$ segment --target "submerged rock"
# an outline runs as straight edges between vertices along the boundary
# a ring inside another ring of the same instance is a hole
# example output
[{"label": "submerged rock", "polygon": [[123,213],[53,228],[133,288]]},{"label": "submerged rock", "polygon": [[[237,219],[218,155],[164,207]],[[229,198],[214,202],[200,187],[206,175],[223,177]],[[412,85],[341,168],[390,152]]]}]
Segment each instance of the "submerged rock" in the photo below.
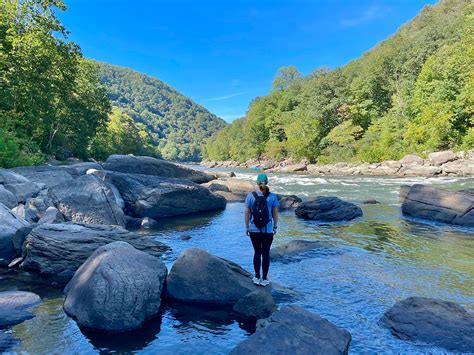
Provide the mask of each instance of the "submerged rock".
[{"label": "submerged rock", "polygon": [[125,209],[127,213],[135,217],[145,217],[158,218],[188,214],[219,209],[224,209],[226,204],[224,198],[214,194],[204,187],[187,180],[163,178],[156,176],[136,174],[127,174],[112,172],[107,172],[105,179],[106,182],[116,186],[122,197],[125,202]]},{"label": "submerged rock", "polygon": [[98,249],[85,261],[65,288],[66,298],[64,304],[64,309],[66,313],[75,319],[80,326],[90,329],[114,332],[121,332],[140,328],[144,322],[155,316],[159,311],[163,286],[167,273],[166,267],[160,259],[136,249],[126,242],[113,242]]},{"label": "submerged rock", "polygon": [[256,290],[251,292],[244,296],[234,304],[233,311],[244,317],[251,319],[256,320],[268,317],[275,311],[276,307],[275,302],[271,294],[261,289]]},{"label": "submerged rock", "polygon": [[40,297],[34,293],[21,291],[5,291],[0,293],[0,329],[18,324],[36,316],[30,312],[30,309],[42,302]]},{"label": "submerged rock", "polygon": [[23,250],[23,261],[20,267],[27,270],[38,272],[43,276],[48,277],[60,284],[64,284],[68,282],[83,262],[98,248],[115,241],[125,241],[138,249],[154,256],[160,256],[170,248],[163,244],[150,238],[137,235],[117,226],[93,225],[79,225],[67,224],[43,224],[34,228],[25,240]]},{"label": "submerged rock", "polygon": [[311,251],[322,249],[326,249],[334,247],[331,243],[323,241],[296,240],[295,240],[280,246],[275,247],[270,250],[270,259],[273,261],[288,261],[294,259],[295,256]]},{"label": "submerged rock", "polygon": [[351,340],[351,336],[349,332],[336,326],[325,319],[298,306],[287,306],[276,312],[268,318],[257,321],[257,329],[255,333],[242,342],[229,353],[234,355],[241,354],[322,354],[347,354],[349,346]]},{"label": "submerged rock", "polygon": [[474,227],[474,195],[461,191],[457,191],[445,190],[433,187],[416,184],[409,188],[403,186],[400,191],[400,197],[402,201],[402,212],[407,215],[432,220],[469,227]]},{"label": "submerged rock", "polygon": [[145,156],[121,155],[111,155],[103,165],[104,169],[122,173],[139,174],[157,176],[167,178],[173,178],[186,179],[196,183],[205,183],[214,179],[214,177],[204,172],[192,169],[163,160]]},{"label": "submerged rock", "polygon": [[380,204],[380,202],[374,199],[370,199],[363,201],[361,204],[365,205]]},{"label": "submerged rock", "polygon": [[302,199],[295,195],[278,195],[279,203],[279,209],[281,210],[296,209],[302,203]]},{"label": "submerged rock", "polygon": [[314,199],[303,203],[294,211],[297,217],[312,220],[332,222],[333,221],[348,221],[363,215],[362,210],[356,205],[352,203],[344,201],[336,197],[329,197],[319,196]]},{"label": "submerged rock", "polygon": [[232,305],[251,292],[257,289],[257,286],[252,283],[249,273],[238,265],[230,261],[214,256],[203,250],[195,248],[191,248],[184,251],[178,258],[173,265],[170,271],[167,279],[166,294],[169,298],[181,301],[190,302],[227,304]]},{"label": "submerged rock", "polygon": [[125,226],[124,214],[121,208],[117,205],[114,193],[102,180],[93,175],[83,175],[66,184],[61,184],[54,187],[49,190],[49,196],[59,211],[69,220],[75,223],[116,225]]},{"label": "submerged rock", "polygon": [[401,339],[415,341],[420,341],[437,346],[443,347],[449,351],[463,352],[468,353],[474,351],[474,313],[469,312],[458,304],[437,299],[421,297],[410,297],[397,303],[385,313],[381,320],[382,324],[389,328],[394,335]]}]

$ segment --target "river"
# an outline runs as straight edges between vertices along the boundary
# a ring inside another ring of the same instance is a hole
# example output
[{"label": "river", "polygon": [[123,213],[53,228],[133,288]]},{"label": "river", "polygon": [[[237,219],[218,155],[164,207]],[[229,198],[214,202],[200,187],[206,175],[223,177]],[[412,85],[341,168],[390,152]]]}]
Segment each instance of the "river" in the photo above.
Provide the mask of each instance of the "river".
[{"label": "river", "polygon": [[[368,199],[377,199],[381,204],[361,206],[365,216],[351,222],[322,225],[297,219],[291,211],[282,213],[279,231],[273,245],[279,245],[294,239],[302,239],[330,241],[336,248],[329,251],[311,253],[299,261],[291,263],[272,263],[269,278],[294,291],[295,298],[282,301],[281,305],[295,303],[326,318],[353,334],[349,353],[447,353],[443,349],[400,340],[392,336],[388,330],[379,326],[378,322],[383,313],[397,301],[409,296],[421,296],[434,297],[459,303],[470,310],[474,310],[474,230],[406,218],[401,215],[398,194],[400,185],[418,183],[430,184],[451,189],[474,188],[474,178],[313,177],[290,174],[270,174],[270,185],[274,192],[299,195],[304,198],[318,195],[335,196],[358,203]],[[36,317],[13,328],[13,335],[21,340],[15,351],[35,354],[106,353],[225,354],[251,333],[252,329],[222,310],[170,304],[164,306],[160,315],[142,330],[126,335],[91,334],[81,331],[73,320],[67,317],[62,310],[62,291],[46,285],[34,276],[0,269],[0,291],[16,289],[34,291],[44,298],[44,303],[35,309]],[[146,237],[155,238],[171,246],[174,250],[164,258],[169,268],[180,252],[190,247],[202,248],[214,254],[234,261],[251,271],[252,248],[249,239],[244,235],[243,216],[243,203],[231,203],[224,211],[164,220],[156,230],[146,232]],[[239,170],[237,177],[253,180],[256,173],[249,170]],[[180,239],[183,235],[190,236],[189,240]]]}]

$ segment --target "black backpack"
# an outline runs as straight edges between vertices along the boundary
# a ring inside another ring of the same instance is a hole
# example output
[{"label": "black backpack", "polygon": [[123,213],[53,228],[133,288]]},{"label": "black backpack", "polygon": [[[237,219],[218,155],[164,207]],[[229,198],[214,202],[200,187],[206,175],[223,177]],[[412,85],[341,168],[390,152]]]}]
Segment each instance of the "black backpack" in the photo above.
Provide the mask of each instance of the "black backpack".
[{"label": "black backpack", "polygon": [[253,192],[253,197],[254,195],[255,200],[252,206],[251,212],[253,224],[262,231],[262,229],[266,227],[270,219],[267,202],[267,195],[260,196],[255,192]]}]

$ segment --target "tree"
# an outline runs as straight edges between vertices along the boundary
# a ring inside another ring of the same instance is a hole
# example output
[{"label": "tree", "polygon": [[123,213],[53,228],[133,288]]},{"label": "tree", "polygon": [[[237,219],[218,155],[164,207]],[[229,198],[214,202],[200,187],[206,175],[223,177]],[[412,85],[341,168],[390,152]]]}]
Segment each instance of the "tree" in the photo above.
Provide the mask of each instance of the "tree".
[{"label": "tree", "polygon": [[275,78],[272,84],[272,90],[282,90],[287,88],[301,78],[301,74],[295,66],[289,66],[287,67],[283,67],[279,69]]}]

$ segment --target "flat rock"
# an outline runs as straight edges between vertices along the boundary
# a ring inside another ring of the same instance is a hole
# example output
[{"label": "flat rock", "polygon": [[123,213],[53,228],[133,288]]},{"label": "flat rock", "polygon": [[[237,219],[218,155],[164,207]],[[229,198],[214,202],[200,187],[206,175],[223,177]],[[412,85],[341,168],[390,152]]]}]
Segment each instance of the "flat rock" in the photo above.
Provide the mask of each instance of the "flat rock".
[{"label": "flat rock", "polygon": [[428,158],[432,165],[439,166],[449,162],[454,161],[458,159],[458,157],[454,152],[450,151],[443,151],[439,152],[429,153]]},{"label": "flat rock", "polygon": [[136,217],[150,217],[155,219],[172,216],[189,214],[219,209],[224,209],[226,204],[225,199],[211,192],[205,188],[188,180],[164,178],[163,177],[138,174],[128,174],[112,172],[107,172],[105,179],[107,183],[116,186],[122,197],[125,203],[125,210],[127,214]]},{"label": "flat rock", "polygon": [[104,169],[122,173],[139,174],[157,176],[167,178],[173,178],[186,179],[198,183],[205,183],[214,179],[213,176],[204,172],[192,169],[166,161],[146,156],[120,155],[111,155],[103,165]]},{"label": "flat rock", "polygon": [[253,184],[246,180],[235,178],[228,178],[227,181],[227,185],[230,191],[234,193],[247,193],[252,191],[256,188]]},{"label": "flat rock", "polygon": [[255,333],[242,342],[229,353],[233,355],[240,354],[282,354],[347,354],[352,335],[347,331],[338,327],[325,319],[298,306],[293,305],[287,306],[272,314],[269,318],[257,321],[257,329]]},{"label": "flat rock", "polygon": [[276,308],[275,302],[273,298],[269,292],[264,291],[260,289],[256,289],[258,290],[253,291],[246,295],[236,302],[233,307],[233,311],[244,317],[251,319],[256,320],[269,317]]},{"label": "flat rock", "polygon": [[60,184],[64,184],[73,181],[73,176],[61,166],[42,165],[42,166],[20,167],[11,169],[12,171],[21,175],[25,177],[32,182],[44,184],[46,188],[50,188]]},{"label": "flat rock", "polygon": [[294,260],[295,256],[301,255],[311,251],[316,251],[322,249],[327,249],[335,247],[331,243],[322,241],[298,240],[294,240],[287,243],[277,247],[275,247],[270,250],[270,259],[273,261],[289,261]]},{"label": "flat rock", "polygon": [[23,261],[20,266],[21,268],[39,273],[45,277],[51,278],[51,280],[60,284],[66,284],[72,277],[81,264],[98,248],[115,241],[126,241],[137,249],[159,257],[170,248],[155,240],[130,232],[119,226],[93,225],[79,225],[66,223],[64,224],[46,224],[40,225],[33,229],[25,239],[23,251]]},{"label": "flat rock", "polygon": [[191,248],[184,251],[178,258],[173,265],[167,278],[166,295],[169,298],[185,302],[208,303],[225,304],[232,305],[251,292],[259,287],[253,284],[249,273],[238,265],[230,261],[214,256],[203,250],[195,248]]},{"label": "flat rock", "polygon": [[319,196],[314,199],[303,203],[295,210],[296,216],[309,220],[325,221],[329,222],[336,221],[348,221],[363,215],[362,210],[356,205],[352,203],[344,201],[336,197],[329,197]]},{"label": "flat rock", "polygon": [[474,313],[468,311],[456,303],[436,299],[421,297],[410,297],[397,303],[385,313],[381,320],[382,324],[390,329],[393,335],[401,339],[413,341],[419,341],[445,348],[449,351],[464,353],[470,353],[474,351]]},{"label": "flat rock", "polygon": [[89,329],[112,332],[122,332],[140,328],[146,321],[156,316],[159,311],[162,291],[167,272],[166,266],[160,259],[136,249],[126,242],[114,242],[98,248],[81,266],[65,288],[66,298],[64,304],[64,311],[76,320],[79,326]]},{"label": "flat rock", "polygon": [[7,207],[11,209],[18,205],[18,201],[15,195],[10,191],[4,188],[3,185],[0,185],[0,203],[4,204]]},{"label": "flat rock", "polygon": [[42,302],[40,297],[34,293],[21,291],[5,291],[0,293],[0,329],[18,324],[35,316],[34,314],[30,312],[30,309]]},{"label": "flat rock", "polygon": [[406,187],[402,187],[400,194],[402,202],[402,212],[407,215],[432,220],[469,227],[474,227],[474,196],[468,193],[457,191],[446,190],[419,184],[415,184],[409,188],[408,193]]},{"label": "flat rock", "polygon": [[66,219],[75,223],[116,225],[125,226],[124,214],[122,210],[118,205],[113,191],[100,179],[93,175],[83,175],[65,184],[61,184],[54,187],[49,190],[49,196],[58,210],[66,217]]}]

